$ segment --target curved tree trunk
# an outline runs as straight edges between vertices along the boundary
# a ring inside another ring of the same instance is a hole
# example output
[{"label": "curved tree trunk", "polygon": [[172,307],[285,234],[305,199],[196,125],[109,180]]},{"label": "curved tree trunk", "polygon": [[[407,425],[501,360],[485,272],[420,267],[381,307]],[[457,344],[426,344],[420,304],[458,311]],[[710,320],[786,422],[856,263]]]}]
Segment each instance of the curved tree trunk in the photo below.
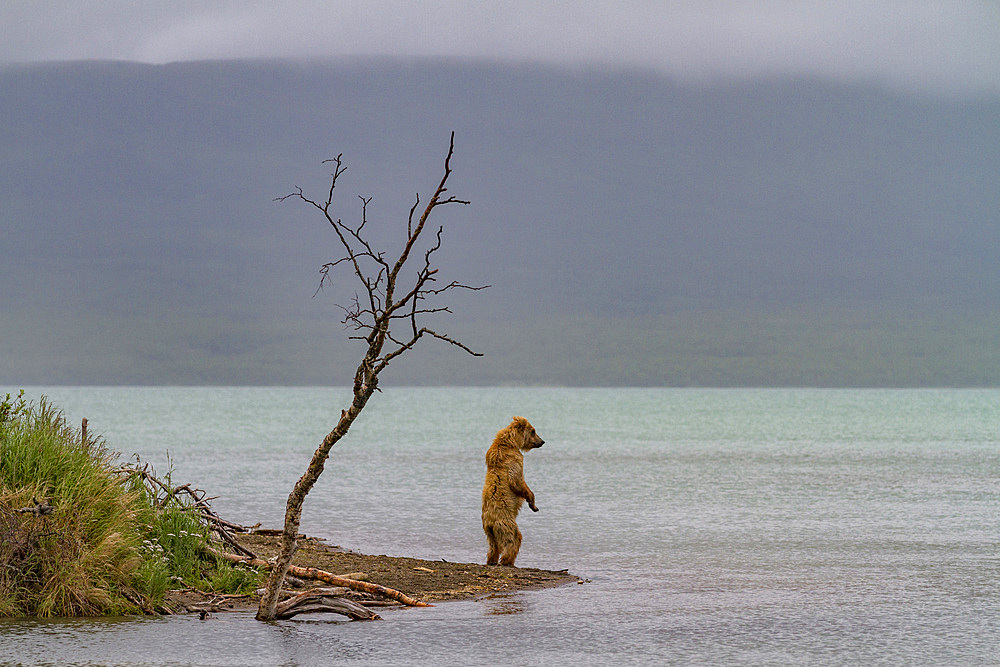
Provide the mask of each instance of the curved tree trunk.
[{"label": "curved tree trunk", "polygon": [[304,500],[322,473],[332,447],[344,436],[375,390],[375,381],[356,388],[354,400],[348,410],[344,411],[336,427],[327,435],[314,453],[306,472],[299,478],[287,500],[285,518],[280,550],[270,571],[264,594],[261,599],[256,617],[259,620],[274,620],[280,591],[297,547],[297,539]]}]

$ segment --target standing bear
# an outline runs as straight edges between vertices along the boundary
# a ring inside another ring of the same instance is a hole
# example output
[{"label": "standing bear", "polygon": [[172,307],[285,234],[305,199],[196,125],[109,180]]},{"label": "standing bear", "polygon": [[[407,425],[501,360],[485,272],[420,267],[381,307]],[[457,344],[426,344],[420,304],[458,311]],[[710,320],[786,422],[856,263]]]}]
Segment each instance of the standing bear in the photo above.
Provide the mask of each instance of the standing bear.
[{"label": "standing bear", "polygon": [[537,434],[533,426],[524,417],[514,416],[511,424],[498,432],[486,455],[487,469],[482,497],[482,522],[489,546],[486,565],[496,565],[513,566],[521,545],[522,536],[515,519],[526,499],[531,510],[537,512],[534,494],[524,481],[522,452],[543,446],[544,442]]}]

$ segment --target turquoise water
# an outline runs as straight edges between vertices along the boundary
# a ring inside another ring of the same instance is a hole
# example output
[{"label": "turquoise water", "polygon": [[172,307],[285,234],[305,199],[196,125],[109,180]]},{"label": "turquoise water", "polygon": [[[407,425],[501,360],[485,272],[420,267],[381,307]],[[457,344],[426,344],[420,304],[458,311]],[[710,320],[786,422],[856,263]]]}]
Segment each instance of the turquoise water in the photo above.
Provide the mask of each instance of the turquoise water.
[{"label": "turquoise water", "polygon": [[[302,530],[357,551],[460,561],[483,561],[486,547],[478,520],[484,453],[494,433],[516,414],[529,418],[547,443],[526,455],[525,471],[541,512],[521,514],[524,543],[517,565],[569,570],[587,583],[479,601],[441,604],[431,609],[387,611],[381,623],[349,623],[321,615],[264,626],[243,613],[198,621],[197,617],[0,622],[0,662],[135,664],[540,664],[997,664],[1000,654],[1000,390],[939,390],[457,389],[388,389],[374,398],[347,438],[336,446],[325,473],[307,502]],[[217,496],[215,509],[236,522],[279,526],[288,491],[348,399],[346,390],[318,388],[50,388],[27,390],[48,395],[75,424],[83,417],[119,451],[138,454],[161,470],[172,464],[175,480],[191,482]]]}]

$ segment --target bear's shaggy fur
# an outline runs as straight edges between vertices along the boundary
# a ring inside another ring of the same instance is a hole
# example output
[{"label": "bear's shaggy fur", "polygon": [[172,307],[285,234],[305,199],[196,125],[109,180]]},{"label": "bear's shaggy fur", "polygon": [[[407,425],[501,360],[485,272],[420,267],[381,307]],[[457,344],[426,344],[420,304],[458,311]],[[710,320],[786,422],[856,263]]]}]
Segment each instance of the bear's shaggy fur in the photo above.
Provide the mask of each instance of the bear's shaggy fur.
[{"label": "bear's shaggy fur", "polygon": [[523,470],[523,451],[541,447],[544,443],[530,423],[522,417],[515,416],[511,424],[498,432],[486,455],[487,470],[482,497],[482,522],[489,546],[486,565],[496,565],[513,566],[521,544],[522,536],[515,519],[526,499],[531,510],[537,512],[534,494],[524,481]]}]

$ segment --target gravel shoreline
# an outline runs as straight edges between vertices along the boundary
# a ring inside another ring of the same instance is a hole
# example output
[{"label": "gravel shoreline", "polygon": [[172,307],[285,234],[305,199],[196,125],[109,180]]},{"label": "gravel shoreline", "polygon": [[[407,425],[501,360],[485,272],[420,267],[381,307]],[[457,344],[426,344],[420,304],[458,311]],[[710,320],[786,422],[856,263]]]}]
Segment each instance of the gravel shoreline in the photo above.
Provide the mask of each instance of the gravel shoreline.
[{"label": "gravel shoreline", "polygon": [[[423,602],[476,599],[494,594],[554,587],[583,581],[565,570],[558,571],[429,560],[412,558],[362,554],[330,545],[320,538],[306,537],[299,539],[299,547],[292,563],[303,567],[312,567],[339,575],[346,575],[398,590]],[[206,610],[217,611],[256,609],[258,596],[216,596],[199,591],[171,591],[166,598],[166,606],[177,613]],[[278,553],[280,538],[277,531],[260,531],[255,533],[233,535],[241,544],[265,560]],[[379,603],[383,601],[366,594],[352,592],[348,597],[363,603]],[[300,585],[289,586],[290,590],[301,590],[324,584],[304,580]]]}]

